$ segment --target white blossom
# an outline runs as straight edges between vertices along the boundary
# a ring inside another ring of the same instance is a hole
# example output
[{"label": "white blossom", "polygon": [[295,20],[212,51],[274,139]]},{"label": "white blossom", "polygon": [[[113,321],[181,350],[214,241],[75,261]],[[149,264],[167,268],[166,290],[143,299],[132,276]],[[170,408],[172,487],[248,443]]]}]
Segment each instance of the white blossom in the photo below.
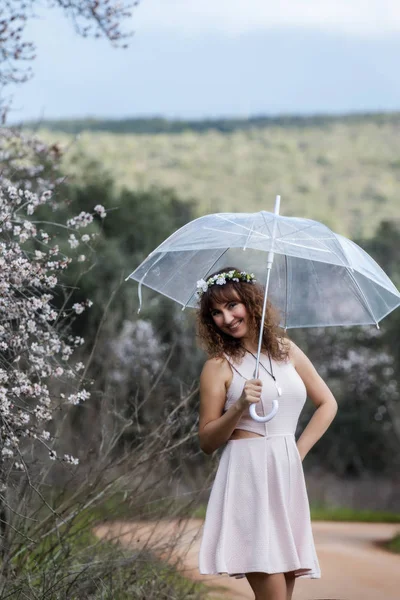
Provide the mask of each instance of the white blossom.
[{"label": "white blossom", "polygon": [[97,205],[94,207],[94,211],[99,214],[99,215],[101,218],[105,218],[106,216],[105,208],[101,205]]},{"label": "white blossom", "polygon": [[77,303],[75,303],[72,307],[76,314],[80,314],[84,312],[85,308],[83,304]]},{"label": "white blossom", "polygon": [[77,465],[79,464],[79,459],[75,458],[70,455],[66,454],[64,454],[64,461],[70,463],[68,464]]},{"label": "white blossom", "polygon": [[[51,200],[51,192],[47,191],[39,195],[27,189],[20,190],[11,185],[3,186],[4,180],[0,185],[0,351],[4,354],[0,369],[0,421],[1,457],[4,462],[10,461],[7,468],[24,469],[24,462],[15,460],[20,453],[19,446],[21,438],[27,437],[44,444],[52,440],[47,424],[53,419],[53,412],[60,404],[81,403],[90,398],[90,393],[84,389],[76,390],[75,378],[77,372],[84,370],[84,364],[78,362],[75,367],[63,368],[61,364],[68,361],[74,352],[84,341],[80,336],[67,335],[66,331],[52,324],[59,321],[59,316],[67,319],[75,314],[80,314],[93,303],[89,300],[77,303],[58,309],[55,300],[58,296],[59,274],[68,267],[73,259],[63,255],[57,260],[60,246],[56,243],[43,252],[43,244],[49,244],[50,235],[44,230],[37,231],[35,224],[29,218],[39,206]],[[68,221],[67,226],[76,229],[90,225],[93,221],[93,215],[83,212]],[[62,383],[66,388],[53,398],[50,393],[49,383],[51,379],[64,376]],[[74,233],[64,235],[65,228],[60,230],[62,237],[62,247],[80,245]],[[78,464],[78,460],[66,453],[63,460],[72,464]],[[91,233],[79,238],[86,243],[90,243]],[[57,452],[54,448],[50,453],[50,458],[57,459]],[[58,236],[52,233],[52,240]]]},{"label": "white blossom", "polygon": [[73,234],[71,234],[68,239],[69,244],[72,249],[76,248],[79,244],[79,242],[75,235]]}]

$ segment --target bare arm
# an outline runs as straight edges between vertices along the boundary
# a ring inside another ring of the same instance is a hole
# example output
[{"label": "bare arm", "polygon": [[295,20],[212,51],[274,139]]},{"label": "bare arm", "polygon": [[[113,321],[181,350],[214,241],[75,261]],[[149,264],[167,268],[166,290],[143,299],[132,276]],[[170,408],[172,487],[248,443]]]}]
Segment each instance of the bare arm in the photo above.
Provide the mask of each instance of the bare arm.
[{"label": "bare arm", "polygon": [[230,381],[232,375],[227,360],[214,358],[207,361],[204,366],[200,379],[200,408],[199,433],[200,447],[206,454],[210,454],[228,441],[244,411],[250,403],[259,401],[261,394],[261,383],[258,379],[246,382],[244,391],[240,399],[235,403],[223,414],[223,410],[226,399],[226,386]]},{"label": "bare arm", "polygon": [[327,385],[319,375],[309,359],[292,341],[290,344],[290,358],[303,381],[307,390],[307,394],[316,407],[316,409],[312,417],[297,441],[297,446],[302,460],[326,431],[336,415],[337,409],[337,403],[333,395]]}]

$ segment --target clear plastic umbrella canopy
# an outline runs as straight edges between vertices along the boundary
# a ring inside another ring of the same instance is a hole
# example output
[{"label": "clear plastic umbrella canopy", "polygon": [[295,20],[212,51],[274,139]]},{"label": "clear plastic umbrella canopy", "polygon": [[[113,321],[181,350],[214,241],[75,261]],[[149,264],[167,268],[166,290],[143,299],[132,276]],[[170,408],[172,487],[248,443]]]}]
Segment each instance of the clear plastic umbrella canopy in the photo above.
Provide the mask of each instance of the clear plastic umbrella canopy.
[{"label": "clear plastic umbrella canopy", "polygon": [[400,293],[377,263],[364,251],[350,240],[333,232],[326,226],[313,220],[283,216],[265,211],[256,213],[223,213],[207,215],[194,220],[175,232],[148,256],[129,277],[139,282],[139,297],[142,284],[180,303],[183,308],[197,306],[197,282],[226,267],[232,267],[254,273],[260,283],[265,284],[267,280],[267,263],[273,252],[273,262],[270,272],[268,298],[280,312],[282,328],[376,324],[400,304]]}]

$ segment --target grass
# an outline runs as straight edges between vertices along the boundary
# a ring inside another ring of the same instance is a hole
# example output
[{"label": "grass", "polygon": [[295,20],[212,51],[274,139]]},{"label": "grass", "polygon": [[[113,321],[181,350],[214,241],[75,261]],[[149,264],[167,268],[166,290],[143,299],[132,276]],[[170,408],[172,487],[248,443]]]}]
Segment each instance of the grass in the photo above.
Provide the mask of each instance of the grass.
[{"label": "grass", "polygon": [[391,540],[385,544],[385,548],[395,553],[396,553],[400,554],[400,533],[397,533]]},{"label": "grass", "polygon": [[[129,600],[133,598],[145,598],[161,600],[201,600],[209,590],[203,583],[194,582],[181,575],[174,567],[162,561],[152,554],[151,548],[137,552],[112,542],[98,539],[92,532],[94,525],[107,516],[107,510],[108,505],[84,510],[70,526],[60,526],[57,531],[51,534],[34,546],[22,548],[17,558],[12,559],[12,565],[15,576],[15,594],[23,590],[29,595],[33,590],[40,595],[48,593],[49,588],[62,593],[68,588],[68,599],[79,600],[83,597],[92,600],[100,598],[107,600]],[[105,595],[98,596],[100,588]]]},{"label": "grass", "polygon": [[[311,507],[311,517],[313,521],[363,522],[380,523],[400,523],[400,513],[395,513],[383,511],[375,511],[357,510],[345,508],[333,508]],[[205,518],[206,506],[202,505],[195,510],[192,516],[196,518]]]},{"label": "grass", "polygon": [[348,508],[333,508],[311,507],[311,518],[315,521],[330,521],[353,522],[387,523],[400,523],[400,513],[396,513],[384,511],[357,510]]}]

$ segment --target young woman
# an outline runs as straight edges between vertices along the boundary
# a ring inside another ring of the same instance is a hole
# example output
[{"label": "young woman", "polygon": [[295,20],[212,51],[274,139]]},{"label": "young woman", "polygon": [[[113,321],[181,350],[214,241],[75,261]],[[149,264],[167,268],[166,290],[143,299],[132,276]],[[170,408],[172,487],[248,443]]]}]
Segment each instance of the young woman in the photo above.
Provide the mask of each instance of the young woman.
[{"label": "young woman", "polygon": [[[198,334],[210,357],[205,363],[200,380],[200,411],[199,434],[200,446],[205,453],[210,454],[225,444],[208,504],[199,559],[199,567],[202,574],[226,573],[238,577],[246,576],[257,600],[291,600],[296,577],[320,578],[320,570],[312,535],[309,507],[302,466],[302,460],[327,429],[336,414],[337,404],[331,392],[303,352],[280,331],[276,313],[269,305],[264,325],[258,380],[254,377],[264,291],[251,274],[229,267],[198,283],[200,303],[198,314]],[[299,416],[308,395],[317,408],[310,421],[297,441],[294,436]],[[255,422],[249,414],[249,406],[255,402],[257,413],[262,415],[270,412],[273,399],[279,399],[279,411],[268,423]]]}]

